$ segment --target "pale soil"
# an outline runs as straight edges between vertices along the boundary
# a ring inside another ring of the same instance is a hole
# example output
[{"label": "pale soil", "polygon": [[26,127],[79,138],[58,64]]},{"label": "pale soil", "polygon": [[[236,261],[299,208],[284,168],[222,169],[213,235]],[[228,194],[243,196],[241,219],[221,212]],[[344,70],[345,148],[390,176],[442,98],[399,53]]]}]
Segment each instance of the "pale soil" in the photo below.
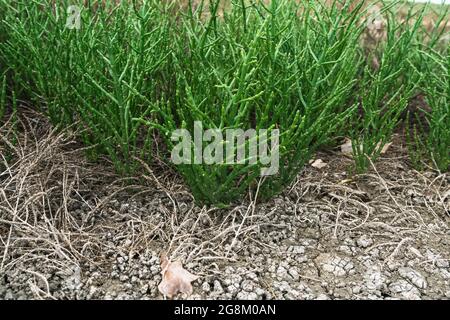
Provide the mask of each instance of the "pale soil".
[{"label": "pale soil", "polygon": [[[33,117],[28,120],[26,134],[21,131],[13,157],[6,157],[5,138],[2,143],[0,186],[0,299],[162,299],[156,285],[161,281],[159,258],[160,252],[168,252],[171,259],[180,259],[187,270],[201,277],[194,284],[194,299],[450,299],[450,205],[449,176],[429,170],[421,173],[412,169],[407,162],[404,146],[399,138],[369,173],[357,176],[349,175],[352,162],[335,149],[317,156],[329,164],[322,170],[307,166],[292,187],[268,203],[243,202],[225,210],[196,205],[182,181],[170,170],[162,165],[143,170],[142,179],[133,179],[130,184],[120,180],[106,162],[89,163],[72,138],[52,132],[43,118]],[[0,131],[0,140],[8,136],[6,124]]]}]

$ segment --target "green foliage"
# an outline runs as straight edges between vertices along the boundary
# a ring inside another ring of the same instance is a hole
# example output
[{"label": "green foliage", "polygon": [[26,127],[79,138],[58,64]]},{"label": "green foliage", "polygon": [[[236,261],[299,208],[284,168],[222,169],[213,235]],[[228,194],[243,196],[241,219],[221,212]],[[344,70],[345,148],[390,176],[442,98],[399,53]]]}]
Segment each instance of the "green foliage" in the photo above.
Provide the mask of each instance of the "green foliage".
[{"label": "green foliage", "polygon": [[130,120],[134,117],[144,116],[150,113],[150,100],[158,94],[156,84],[161,77],[160,70],[168,55],[169,21],[166,17],[165,8],[156,1],[140,1],[138,5],[125,1],[116,6],[108,2],[105,7],[94,5],[94,0],[90,8],[84,8],[81,13],[81,26],[80,30],[68,28],[66,24],[70,19],[68,6],[72,1],[58,1],[58,5],[52,5],[53,1],[45,0],[38,2],[1,0],[0,5],[9,9],[3,24],[7,31],[8,42],[0,46],[0,53],[14,72],[14,77],[19,80],[16,84],[23,96],[47,113],[54,124],[63,127],[70,125],[76,121],[82,132],[82,138],[87,145],[96,145],[95,153],[105,154],[110,157],[120,172],[132,172],[134,164],[133,157],[142,153],[138,146],[142,136],[141,124]]},{"label": "green foliage", "polygon": [[441,12],[430,30],[419,33],[419,49],[415,53],[414,65],[422,76],[418,92],[425,97],[426,108],[418,109],[407,127],[408,145],[411,163],[418,169],[424,169],[424,160],[430,160],[431,166],[442,172],[448,171],[450,166],[450,45],[449,41],[450,35],[448,28],[442,27],[448,25],[450,18],[449,12],[450,7],[446,6]]},{"label": "green foliage", "polygon": [[[281,191],[295,178],[317,149],[350,131],[357,170],[363,172],[378,158],[383,147],[390,139],[412,97],[422,91],[430,108],[423,123],[408,131],[412,161],[419,164],[425,152],[413,152],[421,147],[441,171],[449,169],[449,53],[443,53],[443,29],[438,27],[448,14],[444,12],[431,33],[422,29],[424,12],[409,11],[404,21],[397,21],[394,5],[383,6],[382,13],[387,20],[386,35],[368,55],[361,45],[361,35],[365,29],[363,3],[352,9],[353,1],[337,0],[326,5],[321,1],[272,0],[269,5],[259,1],[231,0],[225,11],[221,11],[225,1],[216,0],[189,2],[188,10],[177,12],[171,1],[148,0],[130,1],[89,1],[89,6],[83,7],[86,1],[20,0],[0,0],[0,117],[9,103],[16,109],[18,99],[25,100],[46,114],[60,128],[75,127],[94,158],[104,155],[111,159],[120,173],[134,173],[139,163],[136,158],[150,162],[154,149],[153,132],[163,137],[163,156],[167,163],[174,144],[170,136],[175,129],[184,129],[193,134],[196,122],[201,121],[204,129],[279,130],[281,135],[278,148],[280,156],[278,174],[260,179],[261,169],[268,166],[264,163],[175,165],[199,202],[224,206],[242,197],[245,192],[258,189],[260,197],[267,198]],[[82,8],[80,29],[69,29],[66,24],[72,13],[66,9],[76,3]]]},{"label": "green foliage", "polygon": [[399,22],[395,13],[395,9],[386,10],[383,16],[387,19],[386,41],[379,41],[379,47],[375,49],[375,53],[371,58],[376,61],[375,65],[367,64],[364,69],[359,95],[359,103],[360,109],[353,121],[355,128],[352,132],[352,146],[357,172],[363,172],[367,170],[371,161],[376,161],[385,145],[389,142],[402,114],[405,110],[414,93],[420,76],[413,64],[417,50],[416,45],[417,34],[421,28],[423,20],[423,12],[412,14],[411,10],[404,21]]},{"label": "green foliage", "polygon": [[427,158],[431,160],[432,166],[442,172],[448,171],[450,167],[450,49],[445,56],[436,52],[423,52],[423,58],[427,63],[425,80],[423,82],[423,91],[426,97],[425,101],[429,105],[429,110],[422,110],[423,117],[418,117],[414,123],[413,131],[408,132],[409,142],[410,158],[416,168],[422,169],[422,162]]},{"label": "green foliage", "polygon": [[423,138],[421,134],[422,130],[420,123],[419,117],[412,117],[410,113],[408,113],[406,128],[406,142],[408,151],[409,159],[411,162],[413,167],[418,170],[423,170],[423,160],[426,155],[426,147],[423,142]]},{"label": "green foliage", "polygon": [[[302,2],[301,6],[292,1],[279,0],[265,7],[262,3],[245,6],[242,1],[234,1],[222,19],[217,18],[219,1],[212,1],[208,9],[211,17],[205,22],[198,18],[204,14],[202,5],[197,11],[191,10],[181,21],[176,32],[175,47],[169,65],[175,86],[160,104],[160,126],[164,126],[168,133],[175,128],[184,128],[193,134],[195,121],[202,121],[205,129],[279,129],[281,133],[279,149],[280,155],[280,169],[277,175],[266,178],[260,185],[260,197],[268,197],[278,192],[291,182],[318,147],[329,140],[337,127],[342,125],[353,109],[345,107],[355,85],[359,64],[358,39],[360,32],[357,22],[360,10],[349,11],[350,2],[340,9],[336,2],[329,8],[308,1]],[[255,188],[260,175],[261,163],[236,165],[206,164],[177,166],[198,199],[208,203],[227,203],[239,198],[248,188]],[[171,144],[170,137],[166,140]]]},{"label": "green foliage", "polygon": [[450,50],[448,50],[447,57],[444,56],[438,57],[438,68],[436,72],[430,75],[431,81],[427,88],[427,101],[431,108],[431,112],[426,116],[430,126],[430,131],[428,135],[427,143],[431,158],[438,169],[442,172],[448,171],[450,167]]},{"label": "green foliage", "polygon": [[3,119],[6,109],[6,95],[7,85],[6,80],[6,76],[7,75],[3,76],[3,79],[1,83],[0,90],[0,125],[2,124],[1,120]]}]

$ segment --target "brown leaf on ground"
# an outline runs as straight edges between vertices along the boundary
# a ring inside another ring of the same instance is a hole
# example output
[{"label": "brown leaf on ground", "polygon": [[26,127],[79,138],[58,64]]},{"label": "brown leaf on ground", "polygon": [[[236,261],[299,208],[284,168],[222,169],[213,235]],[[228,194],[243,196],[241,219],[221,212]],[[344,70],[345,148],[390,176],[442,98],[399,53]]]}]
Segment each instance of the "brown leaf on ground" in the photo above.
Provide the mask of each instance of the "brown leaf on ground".
[{"label": "brown leaf on ground", "polygon": [[344,143],[341,146],[341,152],[346,155],[351,155],[353,151],[352,148],[352,143],[351,139],[347,138],[346,138]]},{"label": "brown leaf on ground", "polygon": [[322,159],[316,159],[316,160],[311,162],[311,166],[316,168],[321,169],[327,166],[327,162],[326,164]]},{"label": "brown leaf on ground", "polygon": [[158,287],[159,291],[166,297],[171,298],[179,293],[184,293],[188,295],[192,294],[193,290],[191,282],[197,280],[198,276],[192,274],[184,269],[180,261],[170,262],[168,259],[166,253],[161,255],[162,280]]},{"label": "brown leaf on ground", "polygon": [[[346,138],[344,143],[340,146],[341,148],[341,152],[345,155],[352,156],[353,151],[352,148],[352,140],[348,138]],[[388,142],[390,143],[386,143],[382,148],[380,152],[380,154],[385,154],[388,150],[392,144],[392,142]],[[381,143],[382,142],[378,143],[376,149],[380,148],[381,144]],[[360,146],[360,150],[362,150],[362,146]]]},{"label": "brown leaf on ground", "polygon": [[390,143],[386,143],[381,150],[380,154],[381,152],[381,154],[385,154],[388,150],[392,144],[392,142],[388,142]]}]

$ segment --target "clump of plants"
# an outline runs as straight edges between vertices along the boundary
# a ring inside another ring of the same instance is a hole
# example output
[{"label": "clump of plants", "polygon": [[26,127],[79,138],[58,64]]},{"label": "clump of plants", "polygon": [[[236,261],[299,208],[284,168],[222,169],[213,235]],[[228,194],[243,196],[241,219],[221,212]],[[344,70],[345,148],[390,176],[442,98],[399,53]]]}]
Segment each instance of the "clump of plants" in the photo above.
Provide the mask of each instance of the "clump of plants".
[{"label": "clump of plants", "polygon": [[119,172],[130,173],[135,167],[134,157],[150,154],[145,146],[140,123],[131,121],[135,117],[144,117],[152,112],[150,102],[158,96],[158,84],[164,76],[161,69],[169,53],[169,29],[168,7],[158,1],[124,1],[119,4],[113,2],[89,1],[90,6],[84,6],[84,1],[15,1],[1,0],[0,5],[5,12],[2,23],[7,39],[0,47],[0,54],[11,70],[10,77],[16,80],[15,84],[21,97],[46,113],[54,124],[62,128],[76,123],[85,144],[92,147],[90,156],[106,155],[111,159]]},{"label": "clump of plants", "polygon": [[450,48],[447,52],[441,53],[431,50],[421,52],[423,60],[427,62],[424,68],[424,77],[421,88],[421,92],[425,98],[424,100],[426,108],[421,108],[418,112],[410,114],[407,129],[408,147],[412,163],[418,169],[424,169],[424,162],[429,162],[429,166],[436,168],[441,172],[447,172],[450,168]]},{"label": "clump of plants", "polygon": [[418,13],[413,13],[412,8],[403,21],[399,21],[394,9],[383,12],[385,28],[385,38],[379,40],[377,45],[368,56],[368,63],[364,66],[358,93],[358,109],[352,122],[354,128],[352,132],[352,146],[357,172],[365,172],[369,167],[371,161],[376,161],[386,144],[390,142],[392,135],[414,94],[421,76],[413,64],[418,49],[417,36],[422,27],[424,9]]},{"label": "clump of plants", "polygon": [[[317,149],[331,138],[334,131],[343,124],[352,113],[353,109],[348,107],[348,101],[355,87],[360,60],[358,40],[361,31],[358,22],[361,11],[357,8],[351,12],[349,1],[342,6],[336,1],[329,8],[317,2],[304,1],[299,4],[292,1],[279,0],[266,5],[262,3],[248,5],[245,1],[231,1],[231,6],[219,17],[219,1],[211,1],[207,8],[209,19],[200,19],[204,14],[205,6],[199,6],[195,11],[191,5],[189,12],[182,17],[177,27],[170,67],[174,86],[165,99],[158,102],[159,118],[159,127],[166,131],[167,142],[172,150],[173,146],[169,133],[178,128],[186,129],[193,137],[196,122],[201,122],[204,130],[255,129],[258,142],[265,139],[258,135],[260,129],[267,129],[269,133],[275,129],[280,131],[279,143],[270,150],[279,152],[279,167],[273,175],[261,177],[261,170],[264,166],[260,159],[252,164],[246,163],[230,165],[226,163],[213,164],[199,163],[181,164],[177,166],[198,199],[208,203],[228,203],[238,198],[249,189],[258,189],[261,197],[268,197],[280,191],[292,181]],[[223,144],[234,145],[236,155],[240,144],[224,139]],[[248,154],[251,143],[243,141]]]},{"label": "clump of plants", "polygon": [[394,5],[379,2],[385,22],[384,37],[368,49],[361,39],[367,25],[368,13],[364,3],[342,0],[326,1],[296,1],[192,0],[179,7],[177,1],[142,0],[138,1],[52,1],[0,0],[0,118],[8,105],[17,105],[18,98],[27,102],[47,115],[59,129],[75,128],[88,148],[90,157],[107,156],[122,175],[135,173],[141,160],[151,163],[157,144],[158,155],[182,175],[199,202],[224,206],[241,198],[249,190],[266,199],[281,191],[290,184],[318,149],[329,144],[338,137],[350,134],[357,172],[365,172],[390,140],[413,98],[422,93],[429,107],[424,121],[409,133],[411,143],[425,151],[411,152],[412,158],[421,160],[424,154],[442,171],[449,170],[449,61],[448,43],[443,45],[446,29],[440,27],[448,15],[442,14],[431,32],[423,28],[424,11],[411,10],[399,21]]}]

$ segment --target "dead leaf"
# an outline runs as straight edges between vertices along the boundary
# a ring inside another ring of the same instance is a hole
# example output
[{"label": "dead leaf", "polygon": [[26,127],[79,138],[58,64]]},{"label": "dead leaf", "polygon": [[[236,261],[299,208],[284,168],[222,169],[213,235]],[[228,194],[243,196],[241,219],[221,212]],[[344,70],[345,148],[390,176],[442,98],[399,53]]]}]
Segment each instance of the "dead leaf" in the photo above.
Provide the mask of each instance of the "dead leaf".
[{"label": "dead leaf", "polygon": [[323,160],[322,159],[318,159],[314,161],[311,164],[311,166],[316,168],[321,169],[327,166],[327,163],[323,162]]},{"label": "dead leaf", "polygon": [[354,179],[346,179],[342,180],[338,183],[341,184],[347,184],[354,181],[352,180]]},{"label": "dead leaf", "polygon": [[385,154],[388,150],[389,148],[392,144],[392,142],[388,142],[390,143],[386,143],[383,147],[380,152],[381,154]]},{"label": "dead leaf", "polygon": [[346,138],[344,143],[341,146],[341,151],[342,153],[347,155],[351,155],[353,151],[352,148],[352,143],[351,139],[347,138]]},{"label": "dead leaf", "polygon": [[[344,143],[341,146],[341,151],[343,154],[351,156],[353,152],[352,145],[352,140],[348,138],[346,138]],[[384,145],[380,152],[381,154],[385,154],[388,150],[392,144],[392,142],[389,142]],[[381,144],[381,142],[380,141],[377,145],[376,149],[380,148]],[[360,150],[362,150],[362,146],[360,144]]]},{"label": "dead leaf", "polygon": [[408,249],[418,257],[421,258],[423,258],[423,256],[418,249],[417,249],[413,247],[409,247]]},{"label": "dead leaf", "polygon": [[165,296],[171,298],[179,293],[184,293],[188,295],[192,294],[193,290],[191,283],[199,278],[198,276],[192,274],[184,269],[180,261],[170,262],[168,259],[166,253],[161,255],[162,280],[158,287],[159,291]]}]

